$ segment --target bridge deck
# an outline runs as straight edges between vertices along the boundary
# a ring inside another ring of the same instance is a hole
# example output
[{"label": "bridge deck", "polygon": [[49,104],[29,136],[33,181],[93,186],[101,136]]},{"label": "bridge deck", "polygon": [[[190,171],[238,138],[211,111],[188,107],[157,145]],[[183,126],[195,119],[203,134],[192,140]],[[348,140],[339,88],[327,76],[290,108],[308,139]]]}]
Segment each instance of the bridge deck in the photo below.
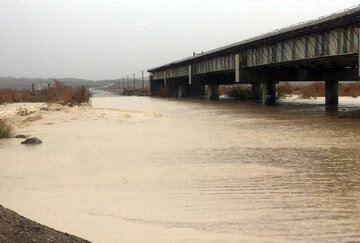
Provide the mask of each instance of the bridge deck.
[{"label": "bridge deck", "polygon": [[303,67],[307,68],[318,67],[326,68],[353,67],[358,67],[360,10],[360,5],[356,7],[312,21],[293,26],[250,39],[213,50],[200,55],[194,56],[167,64],[159,67],[147,70],[153,74],[152,76],[153,80],[187,77],[188,76],[230,71],[248,69],[272,68],[281,67]]}]

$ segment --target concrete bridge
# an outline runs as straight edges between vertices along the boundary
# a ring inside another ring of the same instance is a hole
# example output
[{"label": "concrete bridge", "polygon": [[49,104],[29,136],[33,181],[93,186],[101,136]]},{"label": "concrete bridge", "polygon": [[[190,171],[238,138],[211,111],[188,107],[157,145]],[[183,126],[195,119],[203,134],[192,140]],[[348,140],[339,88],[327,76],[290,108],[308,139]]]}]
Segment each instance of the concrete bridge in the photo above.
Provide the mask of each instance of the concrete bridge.
[{"label": "concrete bridge", "polygon": [[275,104],[276,83],[283,81],[326,81],[326,105],[338,105],[338,81],[359,81],[359,45],[360,5],[347,10],[311,21],[302,23],[220,48],[154,68],[147,70],[151,73],[150,80],[150,92],[153,96],[162,87],[167,87],[180,97],[188,96],[205,95],[205,86],[208,86],[208,99],[218,99],[219,85],[245,84],[251,84],[253,97],[262,99],[264,105],[271,105]]}]

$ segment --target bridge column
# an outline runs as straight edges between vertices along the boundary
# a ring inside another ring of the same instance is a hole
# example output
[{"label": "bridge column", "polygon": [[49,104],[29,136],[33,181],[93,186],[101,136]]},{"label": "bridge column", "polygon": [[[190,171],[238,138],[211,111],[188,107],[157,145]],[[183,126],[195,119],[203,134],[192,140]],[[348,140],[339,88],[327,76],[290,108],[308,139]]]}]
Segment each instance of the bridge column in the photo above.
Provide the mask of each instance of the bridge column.
[{"label": "bridge column", "polygon": [[276,97],[276,82],[272,81],[265,81],[267,82],[263,82],[262,93],[262,104],[266,106],[268,106],[275,105]]},{"label": "bridge column", "polygon": [[251,85],[252,98],[254,99],[258,99],[257,100],[261,98],[261,84],[259,83],[254,83],[252,84]]},{"label": "bridge column", "polygon": [[208,100],[218,100],[219,98],[219,85],[213,84],[209,85],[208,86],[208,96],[207,94]]},{"label": "bridge column", "polygon": [[154,76],[150,75],[149,80],[150,89],[149,87],[150,92],[150,96],[154,96],[156,92],[157,88],[155,85],[155,80],[154,82],[153,77]]},{"label": "bridge column", "polygon": [[178,98],[186,97],[187,95],[187,89],[186,85],[179,85],[178,88]]},{"label": "bridge column", "polygon": [[159,94],[160,90],[163,86],[163,80],[153,80],[151,77],[150,82],[150,96],[155,96]]},{"label": "bridge column", "polygon": [[326,97],[325,102],[327,106],[336,105],[338,105],[339,101],[338,94],[338,81],[326,81],[325,83],[325,87],[326,91],[325,92]]}]

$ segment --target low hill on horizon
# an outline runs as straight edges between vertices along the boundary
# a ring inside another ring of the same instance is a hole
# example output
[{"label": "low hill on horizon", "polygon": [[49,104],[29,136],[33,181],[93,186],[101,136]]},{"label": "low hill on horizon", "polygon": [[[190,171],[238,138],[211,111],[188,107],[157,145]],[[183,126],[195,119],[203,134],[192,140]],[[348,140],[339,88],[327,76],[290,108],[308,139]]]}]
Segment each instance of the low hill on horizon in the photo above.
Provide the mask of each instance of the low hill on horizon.
[{"label": "low hill on horizon", "polygon": [[6,77],[0,77],[0,89],[8,88],[17,89],[30,89],[32,88],[32,84],[35,84],[35,87],[40,87],[44,86],[46,88],[49,83],[52,87],[54,84],[53,80],[55,79],[63,83],[68,86],[81,86],[83,85],[91,88],[107,86],[113,83],[115,81],[113,80],[104,80],[96,81],[83,79],[69,78],[50,78],[46,79],[40,78],[30,78],[22,77],[24,78]]}]

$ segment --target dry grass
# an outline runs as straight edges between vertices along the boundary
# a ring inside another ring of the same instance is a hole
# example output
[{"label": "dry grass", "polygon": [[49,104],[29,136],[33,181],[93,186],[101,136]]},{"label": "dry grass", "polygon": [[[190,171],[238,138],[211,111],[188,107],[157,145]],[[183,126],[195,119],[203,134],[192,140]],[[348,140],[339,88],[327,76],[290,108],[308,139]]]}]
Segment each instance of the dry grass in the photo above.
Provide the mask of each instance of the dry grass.
[{"label": "dry grass", "polygon": [[32,101],[34,97],[32,96],[30,91],[28,90],[24,90],[6,89],[1,89],[0,92],[0,104],[3,103],[23,102],[28,101]]},{"label": "dry grass", "polygon": [[[232,98],[243,100],[249,99],[253,98],[251,87],[247,85],[242,85],[238,86],[220,86],[220,87],[219,91],[220,95],[225,95]],[[277,99],[281,99],[286,98],[286,95],[292,95],[294,92],[296,87],[291,85],[290,83],[283,83],[285,84],[277,85],[276,90],[276,97]]]},{"label": "dry grass", "polygon": [[349,84],[344,84],[340,85],[339,90],[339,96],[346,96],[356,98],[359,96],[360,96],[360,84],[358,83],[351,83]]},{"label": "dry grass", "polygon": [[142,88],[138,88],[134,89],[125,89],[120,91],[120,94],[126,96],[149,96],[149,90],[145,88],[144,89]]},{"label": "dry grass", "polygon": [[6,121],[0,120],[0,138],[8,138],[13,137],[14,133],[12,127],[5,122]]},{"label": "dry grass", "polygon": [[[290,83],[286,83],[282,84],[277,87],[277,91],[286,95],[295,95],[293,94],[300,95],[306,99],[320,97],[325,97],[325,82],[317,82],[309,84],[300,86],[291,85]],[[345,97],[351,97],[356,98],[360,96],[360,83],[350,83],[348,84],[341,84],[340,83],[338,92],[339,96]]]},{"label": "dry grass", "polygon": [[295,92],[296,88],[297,87],[293,85],[288,82],[284,82],[286,83],[282,83],[276,86],[277,90],[278,97],[279,96],[281,97],[284,98],[288,95],[293,95]]},{"label": "dry grass", "polygon": [[65,105],[69,104],[74,105],[86,102],[88,102],[90,97],[87,87],[82,86],[71,88],[65,86],[60,82],[54,79],[55,86],[47,90],[41,91],[37,91],[33,93],[29,90],[2,89],[0,91],[0,104],[4,103],[23,102],[47,102],[56,103],[60,104]]},{"label": "dry grass", "polygon": [[86,87],[82,86],[72,88],[68,88],[64,86],[60,81],[54,80],[56,86],[49,89],[45,92],[44,97],[46,102],[58,103],[63,105],[70,104],[74,105],[77,104],[88,102],[90,97],[89,93]]},{"label": "dry grass", "polygon": [[22,121],[24,122],[22,123],[25,123],[37,121],[42,119],[42,115],[40,114],[39,114],[32,116],[28,117]]},{"label": "dry grass", "polygon": [[252,97],[251,88],[250,86],[246,86],[243,85],[239,86],[223,86],[219,92],[221,94],[223,94],[231,98],[242,100],[251,99]]},{"label": "dry grass", "polygon": [[310,84],[301,86],[300,89],[302,98],[306,99],[320,97],[325,97],[325,83],[323,82],[317,82]]},{"label": "dry grass", "polygon": [[226,95],[226,92],[229,87],[230,86],[220,85],[219,86],[219,95],[221,96]]}]

